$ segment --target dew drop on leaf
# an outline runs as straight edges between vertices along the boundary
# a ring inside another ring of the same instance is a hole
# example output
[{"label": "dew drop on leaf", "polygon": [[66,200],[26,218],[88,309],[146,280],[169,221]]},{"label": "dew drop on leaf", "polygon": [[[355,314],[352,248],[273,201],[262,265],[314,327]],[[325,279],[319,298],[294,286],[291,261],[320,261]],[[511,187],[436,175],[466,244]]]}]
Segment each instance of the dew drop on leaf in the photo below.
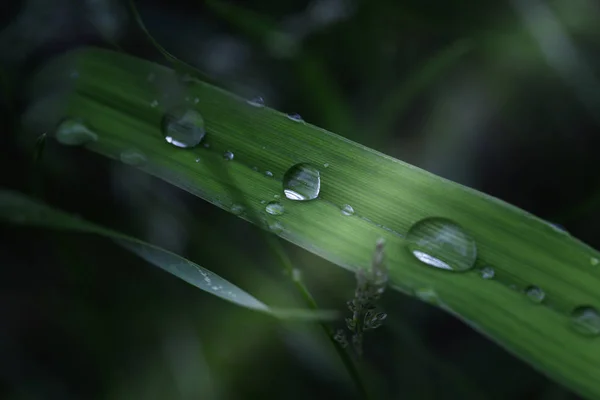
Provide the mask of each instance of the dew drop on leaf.
[{"label": "dew drop on leaf", "polygon": [[166,141],[175,146],[181,148],[191,148],[196,146],[201,142],[205,135],[204,122],[203,118],[200,113],[194,110],[185,108],[176,108],[165,114],[162,121],[162,131]]},{"label": "dew drop on leaf", "polygon": [[581,334],[589,336],[596,336],[600,334],[600,315],[597,310],[591,307],[586,306],[582,306],[575,309],[572,314],[571,319],[571,325],[574,330]]},{"label": "dew drop on leaf", "polygon": [[135,166],[144,164],[147,160],[144,154],[138,150],[132,149],[128,149],[130,150],[125,150],[120,153],[120,160],[124,163],[129,165],[133,165]]},{"label": "dew drop on leaf", "polygon": [[56,140],[63,145],[76,146],[84,145],[88,143],[98,141],[98,135],[87,127],[83,122],[77,119],[66,119],[60,123],[56,130],[55,135]]},{"label": "dew drop on leaf", "polygon": [[412,226],[409,230],[406,238],[409,251],[420,261],[429,266],[456,272],[466,271],[474,267],[477,256],[476,244],[472,237],[459,225],[448,219],[437,217],[430,217],[419,221]]},{"label": "dew drop on leaf", "polygon": [[268,214],[277,216],[282,215],[284,214],[285,210],[283,205],[277,201],[272,201],[266,204],[265,210]]},{"label": "dew drop on leaf", "polygon": [[304,201],[313,200],[318,197],[320,190],[320,174],[318,170],[309,164],[301,163],[293,166],[287,170],[283,177],[283,188],[284,194],[288,199],[298,201]]},{"label": "dew drop on leaf", "polygon": [[530,300],[536,303],[540,303],[544,300],[545,296],[545,292],[540,288],[536,286],[529,286],[525,291],[525,293]]},{"label": "dew drop on leaf", "polygon": [[349,216],[354,215],[355,212],[352,206],[348,204],[345,204],[341,209],[341,213],[346,216]]}]

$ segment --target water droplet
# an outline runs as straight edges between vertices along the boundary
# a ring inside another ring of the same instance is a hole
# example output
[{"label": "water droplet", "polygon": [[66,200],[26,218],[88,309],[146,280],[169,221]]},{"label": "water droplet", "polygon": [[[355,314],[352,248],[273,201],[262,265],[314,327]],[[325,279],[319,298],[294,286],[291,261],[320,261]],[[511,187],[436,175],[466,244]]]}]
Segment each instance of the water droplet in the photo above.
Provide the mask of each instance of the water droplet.
[{"label": "water droplet", "polygon": [[540,303],[544,300],[545,296],[545,292],[540,288],[536,286],[529,286],[525,291],[525,293],[529,299],[536,303]]},{"label": "water droplet", "polygon": [[495,272],[493,268],[489,266],[485,266],[487,267],[482,268],[480,272],[482,278],[487,280],[492,279],[494,278],[495,274]]},{"label": "water droplet", "polygon": [[266,200],[261,200],[260,203],[262,204],[266,204]]},{"label": "water droplet", "polygon": [[230,151],[226,151],[223,155],[224,158],[229,161],[234,159],[234,153]]},{"label": "water droplet", "polygon": [[199,157],[198,156],[195,160],[196,164],[197,163],[201,162],[201,158]]},{"label": "water droplet", "polygon": [[269,224],[268,227],[270,231],[277,234],[282,232],[283,231],[283,227],[281,223],[279,221],[275,221],[275,222]]},{"label": "water droplet", "polygon": [[591,257],[590,260],[590,264],[594,266],[599,264],[600,262],[598,259],[599,258]]},{"label": "water droplet", "polygon": [[235,215],[239,215],[243,213],[244,209],[243,205],[235,204],[231,207],[231,212]]},{"label": "water droplet", "polygon": [[265,106],[263,97],[258,96],[256,97],[252,98],[254,99],[247,100],[247,104],[254,107],[261,108]]},{"label": "water droplet", "polygon": [[276,199],[279,199],[281,196],[278,194],[274,194],[274,196],[272,196]]},{"label": "water droplet", "polygon": [[295,122],[303,122],[303,121],[302,117],[298,114],[297,113],[287,114],[288,119],[289,119]]},{"label": "water droplet", "polygon": [[197,98],[194,98],[194,104],[198,104],[199,102],[199,98],[195,97]]},{"label": "water droplet", "polygon": [[150,104],[150,105],[152,108],[156,108],[158,105],[159,104],[157,100],[153,100]]},{"label": "water droplet", "polygon": [[58,126],[55,133],[55,137],[58,142],[64,145],[74,146],[78,146],[93,142],[98,140],[98,135],[89,129],[87,127],[82,121],[75,119],[66,119]]},{"label": "water droplet", "polygon": [[267,204],[265,208],[266,212],[272,215],[279,216],[279,215],[283,215],[285,210],[283,205],[277,201],[272,201]]},{"label": "water droplet", "polygon": [[204,121],[201,114],[191,109],[183,108],[177,108],[164,115],[162,123],[162,130],[166,141],[174,146],[182,148],[189,148],[197,146],[201,142],[205,135],[204,125]]},{"label": "water droplet", "polygon": [[208,149],[209,147],[210,149],[210,144],[209,143],[205,143],[204,142],[203,147]]},{"label": "water droplet", "polygon": [[355,211],[351,205],[347,204],[345,204],[341,209],[341,213],[346,216],[349,216],[354,215]]},{"label": "water droplet", "polygon": [[124,163],[130,165],[140,165],[144,164],[147,160],[144,154],[136,149],[125,150],[125,151],[121,152],[120,156],[120,160]]},{"label": "water droplet", "polygon": [[324,168],[328,168],[330,164],[329,163],[325,163],[323,164]]},{"label": "water droplet", "polygon": [[267,170],[266,172],[265,170],[265,176],[269,177],[273,177],[273,173],[272,172]]},{"label": "water droplet", "polygon": [[318,170],[309,164],[301,163],[293,166],[287,170],[283,177],[283,188],[284,194],[289,200],[306,201],[315,199],[318,197],[320,190],[320,174]]},{"label": "water droplet", "polygon": [[465,232],[461,226],[448,219],[436,217],[426,218],[414,224],[409,230],[406,237],[408,249],[419,260],[424,263],[433,267],[453,271],[465,271],[470,269],[474,266],[477,256],[477,251],[475,242],[472,237]]},{"label": "water droplet", "polygon": [[571,324],[572,328],[581,334],[591,336],[595,336],[600,334],[600,315],[595,309],[591,307],[583,306],[575,309],[572,314]]}]

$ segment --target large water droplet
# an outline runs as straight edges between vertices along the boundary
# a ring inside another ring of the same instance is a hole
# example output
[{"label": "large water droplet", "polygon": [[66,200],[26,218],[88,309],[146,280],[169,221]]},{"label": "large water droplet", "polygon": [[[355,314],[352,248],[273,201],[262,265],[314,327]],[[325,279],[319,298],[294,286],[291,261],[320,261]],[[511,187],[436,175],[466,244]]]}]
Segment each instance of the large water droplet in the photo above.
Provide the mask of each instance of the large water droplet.
[{"label": "large water droplet", "polygon": [[83,145],[98,140],[98,135],[89,129],[87,127],[82,121],[75,119],[67,119],[60,123],[56,130],[55,137],[58,142],[64,145],[75,146]]},{"label": "large water droplet", "polygon": [[342,205],[341,212],[342,214],[348,216],[354,215],[355,211],[351,205],[347,204],[346,203],[343,207]]},{"label": "large water droplet", "polygon": [[132,149],[121,152],[120,156],[120,160],[124,163],[130,165],[140,165],[144,164],[147,160],[144,154],[137,150]]},{"label": "large water droplet", "polygon": [[284,214],[285,210],[283,205],[277,201],[272,201],[267,204],[265,208],[266,212],[272,215],[278,216]]},{"label": "large water droplet", "polygon": [[224,159],[228,160],[229,161],[234,159],[234,153],[230,151],[225,151],[223,155]]},{"label": "large water droplet", "polygon": [[525,293],[529,299],[536,303],[540,303],[544,300],[545,296],[545,292],[540,288],[536,286],[529,286],[525,291]]},{"label": "large water droplet", "polygon": [[591,307],[583,306],[575,309],[572,314],[571,324],[572,328],[581,334],[591,336],[595,336],[600,334],[600,315],[595,309]]},{"label": "large water droplet", "polygon": [[320,172],[314,167],[305,163],[301,163],[293,166],[287,170],[283,177],[283,188],[285,196],[290,200],[305,201],[316,199],[318,197],[320,190]]},{"label": "large water droplet", "polygon": [[488,266],[482,268],[480,272],[481,277],[486,280],[493,279],[495,275],[495,271],[492,267]]},{"label": "large water droplet", "polygon": [[205,136],[204,123],[203,117],[195,110],[184,108],[177,108],[164,115],[162,122],[162,130],[166,141],[174,146],[182,148],[188,148],[197,146]]},{"label": "large water droplet", "polygon": [[408,249],[417,259],[426,264],[433,267],[457,272],[469,270],[474,266],[477,256],[477,251],[475,242],[471,236],[467,234],[461,226],[446,218],[433,217],[424,219],[414,224],[409,230],[406,238]]}]

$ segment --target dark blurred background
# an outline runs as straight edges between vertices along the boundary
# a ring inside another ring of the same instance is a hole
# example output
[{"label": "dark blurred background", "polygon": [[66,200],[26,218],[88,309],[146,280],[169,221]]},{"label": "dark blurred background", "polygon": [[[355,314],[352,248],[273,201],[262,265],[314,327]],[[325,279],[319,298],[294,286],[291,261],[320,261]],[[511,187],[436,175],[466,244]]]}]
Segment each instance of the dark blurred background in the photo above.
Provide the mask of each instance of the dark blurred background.
[{"label": "dark blurred background", "polygon": [[[600,246],[600,167],[600,4],[595,0],[503,0],[490,3],[472,0],[324,0],[302,1],[251,0],[243,1],[139,0],[134,2],[151,35],[171,53],[202,71],[213,83],[244,96],[262,95],[270,107],[301,114],[306,121],[457,182],[496,196],[561,226],[594,247]],[[310,324],[284,323],[221,301],[146,263],[107,240],[87,235],[0,226],[0,399],[254,399],[357,398],[342,365],[320,331]],[[64,147],[49,139],[40,166],[32,165],[33,141],[18,140],[20,115],[29,107],[23,92],[32,73],[52,57],[79,46],[121,47],[130,54],[167,64],[135,21],[125,0],[30,0],[0,4],[1,149],[1,186],[31,191],[52,205],[172,250],[215,272],[271,304],[302,306],[281,266],[256,228],[208,203],[134,169],[80,149]],[[365,374],[377,399],[577,399],[575,395],[548,379],[461,322],[434,307],[398,293],[387,292],[382,305],[390,315],[382,328],[367,335]],[[322,307],[342,309],[354,293],[353,275],[299,248],[282,243]]]}]

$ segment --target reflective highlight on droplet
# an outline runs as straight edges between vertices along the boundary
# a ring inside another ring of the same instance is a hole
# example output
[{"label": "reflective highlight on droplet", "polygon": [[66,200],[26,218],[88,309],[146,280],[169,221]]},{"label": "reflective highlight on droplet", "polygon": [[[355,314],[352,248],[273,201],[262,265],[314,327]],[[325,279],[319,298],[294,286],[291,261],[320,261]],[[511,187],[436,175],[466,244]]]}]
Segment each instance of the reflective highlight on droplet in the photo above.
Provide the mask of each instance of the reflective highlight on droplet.
[{"label": "reflective highlight on droplet", "polygon": [[83,122],[77,119],[66,119],[60,123],[56,130],[55,135],[56,140],[63,145],[78,146],[93,142],[98,140],[98,135],[87,127]]},{"label": "reflective highlight on droplet", "polygon": [[477,251],[475,242],[471,236],[465,232],[463,228],[449,219],[437,217],[430,217],[417,222],[410,228],[406,238],[409,251],[420,261],[425,264],[433,267],[457,272],[469,270],[474,266],[477,256]]},{"label": "reflective highlight on droplet", "polygon": [[584,307],[579,307],[574,310],[571,317],[571,325],[574,330],[581,334],[588,336],[595,336],[600,335],[600,315],[596,309],[586,306],[582,306]]},{"label": "reflective highlight on droplet", "polygon": [[229,161],[234,159],[234,153],[230,151],[225,151],[223,155],[223,158]]},{"label": "reflective highlight on droplet", "polygon": [[320,172],[314,167],[305,163],[301,163],[293,166],[287,170],[283,177],[283,190],[286,197],[291,200],[302,201],[306,201],[315,199],[318,197],[320,190]]},{"label": "reflective highlight on droplet", "polygon": [[201,142],[205,135],[204,124],[204,120],[200,113],[194,110],[185,108],[176,108],[170,112],[166,113],[162,121],[162,131],[166,141],[174,146],[182,148],[189,148],[197,146]]}]

